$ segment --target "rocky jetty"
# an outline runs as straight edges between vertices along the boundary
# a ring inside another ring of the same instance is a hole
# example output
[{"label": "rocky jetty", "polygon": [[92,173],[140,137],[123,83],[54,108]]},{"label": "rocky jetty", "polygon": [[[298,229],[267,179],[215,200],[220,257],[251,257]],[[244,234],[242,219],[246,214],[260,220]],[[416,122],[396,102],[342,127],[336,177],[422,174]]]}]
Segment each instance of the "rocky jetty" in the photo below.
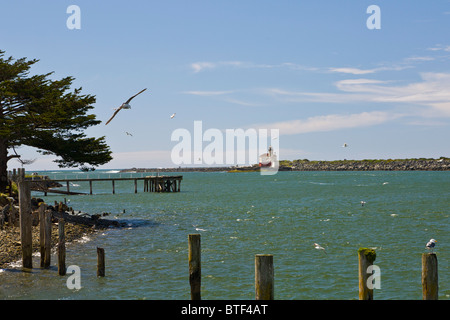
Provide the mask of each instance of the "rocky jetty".
[{"label": "rocky jetty", "polygon": [[[372,171],[376,170],[383,171],[410,171],[414,170],[431,171],[443,171],[450,170],[450,158],[442,157],[438,159],[428,159],[424,158],[416,159],[398,159],[376,160],[347,160],[325,161],[315,161],[306,159],[289,161],[290,160],[283,160],[279,162],[279,171]],[[237,172],[256,172],[260,170],[257,164],[252,166],[237,166],[215,167],[155,168],[140,168],[124,169],[119,172],[151,172],[155,173],[160,172],[216,172],[220,171]]]},{"label": "rocky jetty", "polygon": [[279,166],[292,171],[414,171],[443,171],[450,170],[450,159],[446,158],[441,158],[439,159],[404,159],[372,160],[349,160],[327,161],[311,161],[307,160],[281,161]]}]

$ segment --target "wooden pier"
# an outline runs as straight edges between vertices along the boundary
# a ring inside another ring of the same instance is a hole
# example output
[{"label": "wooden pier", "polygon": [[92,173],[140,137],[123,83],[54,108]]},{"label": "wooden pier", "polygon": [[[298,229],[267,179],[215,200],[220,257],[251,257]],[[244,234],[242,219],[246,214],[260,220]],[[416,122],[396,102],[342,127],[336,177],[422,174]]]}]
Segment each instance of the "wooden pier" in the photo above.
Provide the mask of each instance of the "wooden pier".
[{"label": "wooden pier", "polygon": [[[56,193],[70,195],[81,195],[86,193],[75,192],[70,190],[71,183],[85,182],[89,182],[89,194],[92,195],[94,182],[107,181],[111,181],[112,193],[116,194],[116,181],[134,181],[134,193],[138,193],[138,181],[143,181],[143,192],[180,192],[180,187],[183,176],[165,176],[156,175],[158,176],[135,177],[121,178],[123,177],[111,178],[112,177],[104,178],[75,178],[55,179],[41,180],[43,179],[36,180],[33,178],[25,178],[25,180],[30,181],[30,187],[32,191],[36,191],[43,192],[46,197],[48,193]],[[57,182],[65,186],[65,190],[53,188],[43,187],[43,181],[53,182]],[[10,181],[15,181],[17,176],[15,170],[14,170],[8,174]]]},{"label": "wooden pier", "polygon": [[[144,186],[143,191],[146,192],[180,192],[180,187],[183,176],[145,176],[147,177],[135,178],[93,178],[71,179],[52,179],[52,181],[62,183],[66,185],[66,191],[63,193],[70,194],[75,194],[70,191],[70,183],[81,182],[89,182],[89,194],[93,195],[93,182],[106,181],[111,181],[112,187],[112,193],[115,194],[116,192],[116,181],[134,181],[134,193],[138,193],[138,181],[143,181]],[[54,192],[55,190],[50,189],[45,192]],[[60,194],[63,190],[58,190]]]}]

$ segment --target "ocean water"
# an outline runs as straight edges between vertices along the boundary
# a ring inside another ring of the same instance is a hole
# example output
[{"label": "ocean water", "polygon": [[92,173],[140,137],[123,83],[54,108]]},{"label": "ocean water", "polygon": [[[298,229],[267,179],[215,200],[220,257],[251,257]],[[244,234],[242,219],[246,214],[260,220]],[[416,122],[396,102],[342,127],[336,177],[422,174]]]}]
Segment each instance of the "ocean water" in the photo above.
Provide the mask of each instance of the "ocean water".
[{"label": "ocean water", "polygon": [[[80,268],[81,289],[68,289],[67,282],[72,274],[57,276],[56,255],[52,255],[52,267],[46,271],[39,268],[39,257],[35,256],[34,269],[24,273],[18,264],[0,272],[0,299],[190,299],[190,290],[188,276],[188,234],[201,233],[202,257],[202,298],[212,300],[254,299],[254,254],[274,254],[275,299],[291,300],[330,299],[358,299],[358,247],[375,248],[377,255],[375,263],[381,270],[380,289],[374,289],[374,299],[422,299],[421,254],[426,251],[425,244],[431,237],[438,240],[436,249],[439,266],[439,299],[450,299],[450,270],[448,260],[450,253],[450,172],[281,172],[272,176],[262,176],[257,173],[183,173],[180,193],[144,193],[141,180],[135,195],[133,181],[116,182],[116,194],[112,195],[111,182],[94,182],[94,195],[67,196],[34,194],[49,203],[66,199],[73,208],[92,214],[107,212],[112,213],[108,218],[127,222],[127,228],[102,230],[82,241],[67,244],[66,266],[75,265]],[[141,173],[124,173],[103,170],[90,173],[71,171],[41,172],[54,178],[113,177],[141,177]],[[104,247],[106,259],[106,278],[96,278],[96,247]],[[71,191],[89,192],[88,182],[76,182],[71,185]],[[319,243],[327,252],[315,249],[313,243]],[[367,202],[363,207],[359,201]]]}]

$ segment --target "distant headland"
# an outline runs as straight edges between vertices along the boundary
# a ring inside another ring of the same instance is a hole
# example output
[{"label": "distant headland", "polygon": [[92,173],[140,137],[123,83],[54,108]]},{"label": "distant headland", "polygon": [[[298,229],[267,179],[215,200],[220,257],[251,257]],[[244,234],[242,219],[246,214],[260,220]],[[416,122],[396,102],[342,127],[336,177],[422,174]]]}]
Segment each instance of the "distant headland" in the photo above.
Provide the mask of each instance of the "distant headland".
[{"label": "distant headland", "polygon": [[[347,160],[321,161],[304,159],[300,160],[281,160],[279,163],[279,171],[415,171],[445,171],[450,170],[450,158],[442,157],[438,159],[424,158],[398,159],[384,159]],[[211,167],[189,167],[167,168],[138,168],[124,169],[119,172],[216,172],[220,171],[235,172],[247,172],[260,171],[257,164],[252,166],[233,166]]]}]

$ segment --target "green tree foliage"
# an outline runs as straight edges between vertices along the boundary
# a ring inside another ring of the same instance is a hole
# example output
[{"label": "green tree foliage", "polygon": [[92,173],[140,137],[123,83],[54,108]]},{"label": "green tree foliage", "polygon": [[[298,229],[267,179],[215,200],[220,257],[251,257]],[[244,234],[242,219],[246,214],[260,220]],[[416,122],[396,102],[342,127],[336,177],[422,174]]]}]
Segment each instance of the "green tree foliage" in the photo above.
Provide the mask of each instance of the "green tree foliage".
[{"label": "green tree foliage", "polygon": [[97,120],[95,115],[87,113],[95,102],[95,96],[81,94],[81,88],[69,90],[74,78],[69,76],[59,80],[50,80],[49,77],[52,73],[30,76],[29,69],[39,60],[5,58],[5,52],[0,50],[0,192],[5,192],[6,185],[7,162],[11,159],[19,156],[15,151],[15,147],[25,145],[37,148],[42,154],[59,156],[56,161],[60,167],[73,167],[98,166],[108,162],[112,159],[109,147],[105,141],[105,137],[95,138],[86,136],[84,130],[89,127],[97,125],[102,121]]}]

